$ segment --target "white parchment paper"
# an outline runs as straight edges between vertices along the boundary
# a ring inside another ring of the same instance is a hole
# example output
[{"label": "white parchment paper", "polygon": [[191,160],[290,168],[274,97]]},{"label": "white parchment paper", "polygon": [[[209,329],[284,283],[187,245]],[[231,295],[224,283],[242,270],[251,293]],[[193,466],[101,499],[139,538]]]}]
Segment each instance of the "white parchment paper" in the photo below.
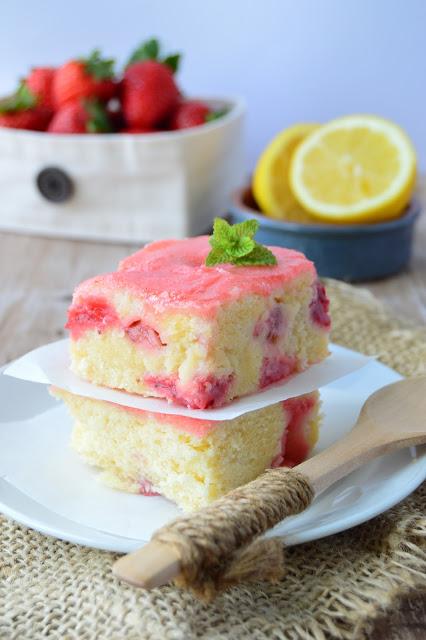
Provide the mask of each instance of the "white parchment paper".
[{"label": "white parchment paper", "polygon": [[371,358],[335,345],[330,346],[331,355],[320,363],[312,366],[306,371],[296,375],[284,382],[275,385],[265,390],[236,400],[227,406],[214,409],[191,409],[172,404],[165,400],[145,397],[99,386],[80,380],[70,369],[69,340],[65,339],[43,346],[28,353],[9,365],[4,373],[13,377],[33,382],[53,385],[79,395],[156,413],[179,415],[206,420],[228,420],[289,398],[313,391],[357,370],[370,362]]}]

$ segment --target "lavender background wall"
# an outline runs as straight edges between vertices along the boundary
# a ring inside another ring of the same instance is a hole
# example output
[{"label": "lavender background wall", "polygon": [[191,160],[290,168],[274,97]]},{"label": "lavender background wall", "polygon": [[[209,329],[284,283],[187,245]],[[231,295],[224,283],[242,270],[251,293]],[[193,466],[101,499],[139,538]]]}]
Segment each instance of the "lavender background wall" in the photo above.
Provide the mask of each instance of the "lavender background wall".
[{"label": "lavender background wall", "polygon": [[75,0],[71,3],[52,0],[0,3],[0,90],[5,93],[14,87],[17,76],[24,73],[30,65],[60,62],[77,54],[84,54],[96,45],[123,61],[131,47],[146,37],[157,34],[170,49],[181,49],[186,53],[180,77],[183,88],[189,93],[203,95],[239,94],[246,97],[249,109],[247,136],[247,167],[252,167],[260,150],[276,131],[296,121],[322,121],[351,112],[372,112],[394,119],[407,129],[418,149],[421,169],[426,170],[426,117],[424,105],[426,94],[426,0],[203,0]]}]

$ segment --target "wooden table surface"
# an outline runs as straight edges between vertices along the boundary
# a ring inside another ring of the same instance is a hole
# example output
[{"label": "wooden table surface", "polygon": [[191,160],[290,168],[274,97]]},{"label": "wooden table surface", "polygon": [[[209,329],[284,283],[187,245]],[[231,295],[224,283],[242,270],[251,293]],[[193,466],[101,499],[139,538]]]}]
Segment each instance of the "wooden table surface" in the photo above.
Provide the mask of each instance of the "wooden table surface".
[{"label": "wooden table surface", "polygon": [[[95,274],[112,270],[120,259],[135,250],[135,246],[99,244],[77,241],[47,239],[10,234],[0,234],[0,364],[5,363],[29,350],[64,336],[64,320],[74,286],[82,280]],[[409,270],[393,278],[363,285],[392,308],[396,314],[407,317],[418,323],[426,323],[426,214],[418,222],[413,261]],[[419,593],[405,599],[401,609],[377,624],[373,636],[374,640],[418,640],[426,638],[426,601]]]}]

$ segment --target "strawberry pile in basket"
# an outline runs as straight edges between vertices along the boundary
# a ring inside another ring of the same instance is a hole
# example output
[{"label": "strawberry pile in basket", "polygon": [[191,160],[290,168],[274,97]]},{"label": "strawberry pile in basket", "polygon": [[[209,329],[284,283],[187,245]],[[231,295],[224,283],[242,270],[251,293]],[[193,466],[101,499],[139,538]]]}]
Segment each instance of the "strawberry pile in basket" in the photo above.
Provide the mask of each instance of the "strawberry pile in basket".
[{"label": "strawberry pile in basket", "polygon": [[180,58],[179,54],[161,57],[158,40],[151,39],[137,48],[130,58],[121,75],[116,75],[114,71],[114,60],[102,58],[98,49],[93,51],[90,57],[74,59],[57,68],[49,67],[35,67],[21,83],[14,94],[0,100],[0,126],[4,127],[60,133],[148,133],[184,129],[201,125],[224,115],[224,111],[214,111],[203,101],[186,99],[180,91],[175,78]]}]

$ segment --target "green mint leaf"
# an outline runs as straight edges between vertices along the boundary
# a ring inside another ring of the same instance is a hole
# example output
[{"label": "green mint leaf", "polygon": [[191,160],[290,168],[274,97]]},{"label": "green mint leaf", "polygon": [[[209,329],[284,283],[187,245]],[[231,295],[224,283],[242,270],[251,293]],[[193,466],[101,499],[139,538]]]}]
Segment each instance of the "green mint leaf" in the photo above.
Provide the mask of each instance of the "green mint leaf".
[{"label": "green mint leaf", "polygon": [[80,61],[84,63],[86,72],[97,80],[113,79],[114,74],[114,68],[115,60],[111,58],[109,59],[105,59],[101,57],[101,53],[99,49],[95,49],[89,56],[88,58],[82,58]]},{"label": "green mint leaf", "polygon": [[228,263],[240,266],[255,265],[272,265],[277,263],[275,256],[268,248],[255,242],[253,238],[259,227],[258,221],[254,220],[249,220],[233,225],[229,225],[227,221],[220,218],[216,218],[213,227],[213,235],[210,237],[209,242],[212,248],[206,259],[206,266],[212,266],[222,263]]},{"label": "green mint leaf", "polygon": [[157,60],[160,52],[160,45],[158,40],[154,38],[140,44],[138,48],[132,53],[126,65],[126,67],[134,63],[149,60]]},{"label": "green mint leaf", "polygon": [[212,122],[223,117],[224,116],[228,113],[228,109],[220,109],[222,110],[213,111],[207,114],[205,120],[207,122]]},{"label": "green mint leaf", "polygon": [[262,245],[255,243],[253,250],[248,254],[241,257],[236,260],[235,264],[242,266],[272,265],[276,265],[277,261],[275,255],[266,247]]},{"label": "green mint leaf", "polygon": [[241,257],[245,256],[251,253],[255,246],[255,242],[251,237],[246,236],[238,239],[233,244],[232,248],[229,252],[232,259],[237,259]]},{"label": "green mint leaf", "polygon": [[231,226],[227,221],[222,218],[215,218],[213,226],[213,236],[210,237],[210,242],[211,246],[219,246],[219,244],[225,243],[229,240],[231,231]]},{"label": "green mint leaf", "polygon": [[83,103],[85,110],[89,117],[89,118],[86,124],[86,128],[89,133],[108,133],[113,131],[110,119],[104,107],[100,101],[96,100],[85,100]]},{"label": "green mint leaf", "polygon": [[35,107],[37,103],[37,99],[24,82],[21,82],[17,90],[11,95],[0,100],[0,113],[7,113],[27,110]]},{"label": "green mint leaf", "polygon": [[177,72],[179,68],[181,59],[181,54],[177,53],[176,54],[172,54],[165,57],[161,62],[167,66],[169,66],[173,73]]},{"label": "green mint leaf", "polygon": [[209,253],[206,259],[206,266],[213,266],[219,264],[228,262],[228,258],[227,253],[222,251],[218,248],[213,248]]},{"label": "green mint leaf", "polygon": [[254,219],[250,219],[234,225],[233,224],[232,228],[237,236],[240,237],[248,236],[252,239],[258,230],[259,226],[259,222]]}]

